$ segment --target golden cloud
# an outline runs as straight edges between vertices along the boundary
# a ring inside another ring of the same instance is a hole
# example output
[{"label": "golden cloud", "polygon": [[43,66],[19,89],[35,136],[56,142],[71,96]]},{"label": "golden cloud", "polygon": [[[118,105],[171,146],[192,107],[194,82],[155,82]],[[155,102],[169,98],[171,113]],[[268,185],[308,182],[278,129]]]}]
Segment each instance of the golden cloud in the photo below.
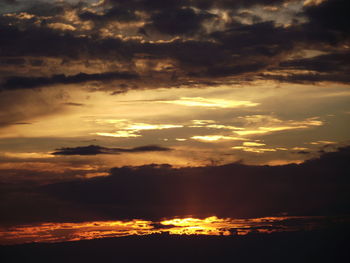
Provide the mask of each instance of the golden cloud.
[{"label": "golden cloud", "polygon": [[248,127],[250,126],[253,128],[247,128],[244,130],[239,131],[235,131],[235,133],[242,136],[251,135],[255,135],[266,134],[274,132],[289,130],[300,129],[305,129],[318,126],[323,126],[324,122],[318,119],[318,117],[309,118],[305,120],[301,121],[287,120],[281,120],[277,118],[271,116],[265,115],[251,115],[253,116],[239,117],[246,123]]},{"label": "golden cloud", "polygon": [[241,141],[246,140],[243,138],[231,136],[217,135],[206,135],[204,136],[192,136],[191,139],[202,141],[206,141],[211,142],[225,140],[232,140]]},{"label": "golden cloud", "polygon": [[228,108],[247,107],[252,107],[257,106],[260,104],[249,101],[238,101],[234,100],[216,99],[197,97],[183,97],[177,100],[166,101],[162,101],[162,103],[167,103],[180,105],[194,107],[200,107],[221,108]]}]

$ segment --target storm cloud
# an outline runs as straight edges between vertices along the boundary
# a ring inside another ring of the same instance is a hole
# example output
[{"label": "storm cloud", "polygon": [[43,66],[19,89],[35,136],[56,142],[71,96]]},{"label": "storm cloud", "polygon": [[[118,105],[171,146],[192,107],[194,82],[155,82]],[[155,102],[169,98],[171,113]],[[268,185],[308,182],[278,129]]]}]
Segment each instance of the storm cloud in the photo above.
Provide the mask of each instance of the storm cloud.
[{"label": "storm cloud", "polygon": [[87,155],[108,154],[133,153],[147,152],[164,151],[170,151],[171,149],[169,148],[153,145],[142,146],[133,148],[112,148],[104,147],[96,145],[90,145],[88,146],[84,146],[69,148],[71,147],[57,149],[56,151],[51,154],[56,155]]}]

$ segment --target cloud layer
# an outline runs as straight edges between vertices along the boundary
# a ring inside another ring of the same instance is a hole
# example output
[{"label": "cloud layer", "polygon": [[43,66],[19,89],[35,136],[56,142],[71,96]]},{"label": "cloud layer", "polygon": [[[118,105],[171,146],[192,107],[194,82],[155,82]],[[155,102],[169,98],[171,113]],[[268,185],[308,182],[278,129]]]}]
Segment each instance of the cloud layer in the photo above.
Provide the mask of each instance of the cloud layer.
[{"label": "cloud layer", "polygon": [[[20,192],[9,186],[3,185],[3,193],[8,199],[8,203],[2,205],[2,223],[10,222],[61,221],[65,222],[70,221],[131,218],[156,219],[178,216],[195,216],[204,217],[215,214],[220,217],[254,217],[286,214],[291,215],[337,215],[349,213],[349,176],[350,169],[348,161],[350,152],[350,147],[344,147],[335,152],[324,153],[318,158],[307,161],[299,165],[267,166],[250,166],[236,163],[222,166],[214,166],[191,168],[173,168],[168,165],[150,165],[135,167],[112,168],[109,176],[51,184],[37,188],[22,187]],[[62,212],[57,217],[57,208]],[[26,213],[29,208],[34,212]],[[30,195],[31,199],[23,198]]]},{"label": "cloud layer", "polygon": [[[1,50],[0,59],[6,64],[16,62],[17,67],[25,67],[32,70],[16,75],[7,72],[1,88],[6,89],[32,88],[57,84],[65,84],[80,83],[93,80],[102,82],[117,79],[132,79],[140,75],[138,85],[151,87],[147,80],[151,75],[164,84],[173,86],[183,84],[193,80],[205,83],[208,79],[224,81],[231,78],[243,80],[249,78],[260,78],[291,82],[301,81],[306,82],[331,81],[348,83],[346,58],[349,54],[348,46],[349,36],[347,13],[350,4],[344,0],[328,0],[315,5],[303,5],[303,1],[277,1],[182,1],[175,1],[162,4],[157,1],[103,1],[99,4],[91,5],[87,4],[47,3],[41,6],[35,3],[23,6],[21,13],[4,13],[1,18],[0,44]],[[83,66],[93,60],[123,69],[123,73],[97,72]],[[291,58],[306,50],[311,50],[328,53],[304,60]],[[294,20],[290,21],[278,22],[272,7],[281,12],[294,12]],[[48,64],[48,58],[62,59],[60,74]],[[77,62],[81,69],[72,74],[73,67]],[[40,76],[40,68],[45,72],[45,76]],[[281,74],[281,70],[288,70],[287,74]],[[39,63],[34,62],[33,56]]]}]

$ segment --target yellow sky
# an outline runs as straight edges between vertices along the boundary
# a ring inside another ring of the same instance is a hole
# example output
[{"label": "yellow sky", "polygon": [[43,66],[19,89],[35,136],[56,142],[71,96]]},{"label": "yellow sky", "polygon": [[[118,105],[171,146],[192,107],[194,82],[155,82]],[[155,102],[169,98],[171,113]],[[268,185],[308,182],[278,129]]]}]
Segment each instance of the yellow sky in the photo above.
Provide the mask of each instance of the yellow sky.
[{"label": "yellow sky", "polygon": [[[139,165],[150,163],[168,163],[176,166],[205,165],[212,163],[226,163],[243,159],[245,163],[260,164],[279,164],[300,161],[313,156],[297,152],[316,152],[324,145],[341,143],[347,140],[343,126],[350,116],[350,107],[347,103],[350,94],[346,93],[346,87],[334,84],[332,89],[322,85],[305,86],[294,84],[276,87],[273,82],[257,82],[248,86],[226,86],[216,87],[139,90],[112,96],[105,92],[90,92],[78,85],[64,90],[66,96],[57,98],[51,89],[46,91],[52,98],[52,105],[57,108],[55,112],[32,119],[28,119],[28,123],[8,126],[1,129],[0,144],[3,150],[2,156],[4,168],[14,167],[22,162],[42,170],[45,163],[54,171],[66,169],[67,165],[75,165],[83,170],[94,170],[87,176],[104,174],[99,170],[114,166]],[[171,152],[126,153],[115,155],[79,156],[54,156],[50,155],[55,149],[66,147],[86,146],[91,144],[107,147],[136,147],[146,145],[158,145],[171,148]],[[17,144],[20,138],[22,145]]]}]

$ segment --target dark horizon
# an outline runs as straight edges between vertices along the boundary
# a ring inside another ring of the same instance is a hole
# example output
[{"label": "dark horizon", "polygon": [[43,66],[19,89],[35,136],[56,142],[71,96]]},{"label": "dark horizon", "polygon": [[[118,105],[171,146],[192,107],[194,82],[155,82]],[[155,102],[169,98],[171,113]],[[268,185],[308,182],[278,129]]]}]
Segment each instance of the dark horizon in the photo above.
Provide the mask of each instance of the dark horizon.
[{"label": "dark horizon", "polygon": [[164,218],[192,216],[198,219],[215,215],[221,218],[251,218],[275,216],[340,216],[349,214],[350,200],[349,195],[350,147],[342,147],[335,151],[323,152],[319,157],[308,160],[301,164],[290,164],[278,166],[258,166],[235,163],[217,166],[175,168],[168,164],[157,165],[131,166],[111,169],[108,175],[86,179],[71,179],[67,181],[49,182],[38,184],[28,184],[27,180],[19,181],[9,184],[2,183],[2,195],[7,202],[2,205],[3,215],[0,222],[5,225],[28,224],[47,222],[83,222],[101,220],[130,220],[134,219],[159,220]]}]

